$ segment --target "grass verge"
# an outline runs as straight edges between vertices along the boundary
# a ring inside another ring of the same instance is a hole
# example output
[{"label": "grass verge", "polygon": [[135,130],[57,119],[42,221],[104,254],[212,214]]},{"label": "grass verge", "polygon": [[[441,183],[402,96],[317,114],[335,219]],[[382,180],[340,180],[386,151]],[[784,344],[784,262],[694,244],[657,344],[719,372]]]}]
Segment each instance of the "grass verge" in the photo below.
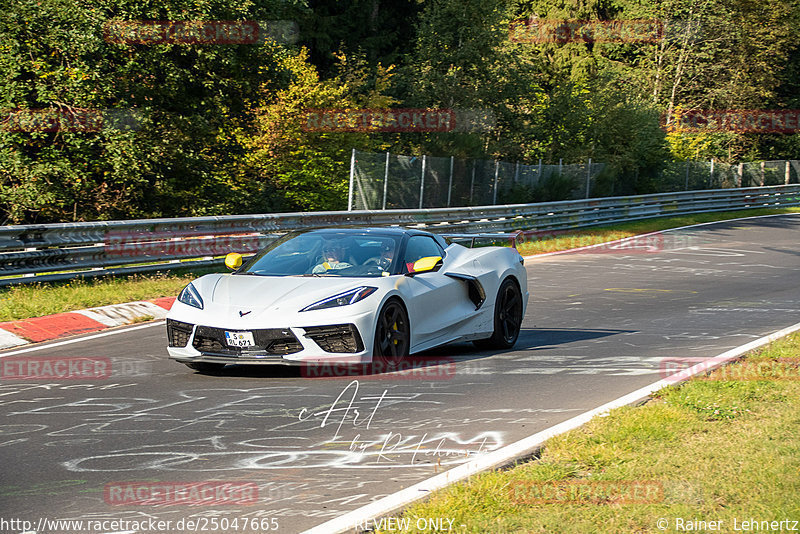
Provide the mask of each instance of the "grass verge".
[{"label": "grass verge", "polygon": [[136,275],[125,277],[107,277],[87,280],[77,279],[66,282],[52,283],[41,283],[7,287],[0,290],[0,321],[11,321],[98,306],[177,295],[180,290],[193,279],[202,274],[215,271],[213,268],[180,273],[144,275]]},{"label": "grass verge", "polygon": [[[800,369],[797,364],[800,351],[800,334],[793,334],[746,356],[743,360],[679,385],[660,390],[653,400],[642,406],[621,408],[578,429],[547,441],[538,459],[506,470],[484,473],[432,495],[428,501],[411,507],[401,517],[411,526],[403,532],[420,532],[430,518],[451,518],[454,532],[530,533],[725,532],[793,532],[800,528],[800,500]],[[782,368],[780,358],[795,359]]]},{"label": "grass verge", "polygon": [[[697,224],[734,219],[738,218],[791,213],[800,213],[800,208],[783,208],[781,209],[760,209],[726,212],[697,214],[674,217],[665,217],[617,224],[582,230],[543,233],[544,239],[522,243],[517,248],[523,256],[553,252],[597,244],[616,240],[642,234]],[[555,237],[549,237],[555,233]]]},{"label": "grass verge", "polygon": [[[0,321],[16,320],[98,306],[177,295],[181,288],[194,278],[207,272],[224,271],[224,267],[219,269],[208,269],[189,272],[152,275],[138,275],[127,277],[113,277],[65,282],[13,286],[0,289]],[[600,227],[592,229],[571,231],[558,236],[521,244],[518,248],[523,255],[544,253],[615,240],[639,234],[694,224],[752,216],[800,212],[800,208],[758,209],[742,211],[698,214],[686,216],[660,218]]]}]

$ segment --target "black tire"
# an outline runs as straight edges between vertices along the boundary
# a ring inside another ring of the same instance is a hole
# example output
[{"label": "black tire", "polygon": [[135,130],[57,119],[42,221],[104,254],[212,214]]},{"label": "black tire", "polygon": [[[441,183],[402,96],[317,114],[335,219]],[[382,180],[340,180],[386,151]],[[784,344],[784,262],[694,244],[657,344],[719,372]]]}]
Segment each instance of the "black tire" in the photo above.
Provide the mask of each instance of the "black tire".
[{"label": "black tire", "polygon": [[226,364],[215,363],[201,362],[194,362],[192,363],[185,363],[186,366],[192,369],[197,371],[202,374],[215,375],[220,374]]},{"label": "black tire", "polygon": [[522,319],[522,296],[518,285],[512,278],[506,278],[499,288],[495,303],[494,322],[494,328],[493,335],[489,338],[472,342],[478,347],[484,349],[507,349],[513,347],[519,335]]},{"label": "black tire", "polygon": [[373,349],[373,362],[391,368],[397,367],[409,355],[410,343],[410,326],[407,311],[399,300],[394,299],[387,301],[378,316]]}]

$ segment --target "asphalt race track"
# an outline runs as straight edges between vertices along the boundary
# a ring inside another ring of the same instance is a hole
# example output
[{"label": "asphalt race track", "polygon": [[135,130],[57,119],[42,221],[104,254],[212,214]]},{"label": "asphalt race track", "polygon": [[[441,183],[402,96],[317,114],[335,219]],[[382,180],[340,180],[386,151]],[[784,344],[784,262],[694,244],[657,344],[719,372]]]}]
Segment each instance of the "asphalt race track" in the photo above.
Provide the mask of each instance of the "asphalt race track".
[{"label": "asphalt race track", "polygon": [[[75,343],[52,343],[0,353],[0,364],[7,358],[109,358],[112,376],[93,380],[0,380],[0,516],[38,523],[39,519],[173,520],[173,526],[181,519],[228,519],[227,531],[242,530],[243,520],[265,519],[263,532],[300,532],[470,459],[544,429],[657,380],[682,358],[705,359],[799,321],[800,303],[800,216],[780,216],[727,222],[666,233],[651,240],[650,248],[602,249],[526,260],[531,300],[516,349],[503,353],[480,352],[468,343],[428,353],[409,371],[365,376],[308,377],[288,368],[228,367],[222,376],[204,376],[167,359],[164,322],[122,328],[107,335],[79,337]],[[225,481],[257,489],[248,503],[135,503],[112,492],[131,483],[172,483]]]}]

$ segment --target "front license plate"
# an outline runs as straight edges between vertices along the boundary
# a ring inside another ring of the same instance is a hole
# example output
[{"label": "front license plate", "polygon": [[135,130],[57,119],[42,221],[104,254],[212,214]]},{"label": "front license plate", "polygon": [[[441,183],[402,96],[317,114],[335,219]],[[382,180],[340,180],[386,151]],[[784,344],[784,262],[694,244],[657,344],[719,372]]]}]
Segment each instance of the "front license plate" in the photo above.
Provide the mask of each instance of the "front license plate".
[{"label": "front license plate", "polygon": [[253,334],[252,332],[237,332],[225,331],[225,335],[226,341],[229,346],[238,347],[251,347],[255,346]]}]

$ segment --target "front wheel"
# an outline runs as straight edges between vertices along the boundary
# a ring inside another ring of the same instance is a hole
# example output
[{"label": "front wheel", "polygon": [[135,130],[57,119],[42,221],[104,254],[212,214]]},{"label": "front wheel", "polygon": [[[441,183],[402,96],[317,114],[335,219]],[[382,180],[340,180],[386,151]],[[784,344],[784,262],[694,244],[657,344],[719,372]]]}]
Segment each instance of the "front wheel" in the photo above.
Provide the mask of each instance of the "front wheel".
[{"label": "front wheel", "polygon": [[379,313],[376,329],[373,352],[373,363],[380,362],[390,367],[397,367],[403,359],[409,355],[410,343],[410,326],[406,310],[398,300],[389,300]]},{"label": "front wheel", "polygon": [[474,343],[477,347],[487,349],[504,349],[511,348],[516,342],[519,335],[522,319],[522,295],[518,286],[512,279],[508,278],[501,284],[495,303],[493,335],[489,338],[475,341]]}]

